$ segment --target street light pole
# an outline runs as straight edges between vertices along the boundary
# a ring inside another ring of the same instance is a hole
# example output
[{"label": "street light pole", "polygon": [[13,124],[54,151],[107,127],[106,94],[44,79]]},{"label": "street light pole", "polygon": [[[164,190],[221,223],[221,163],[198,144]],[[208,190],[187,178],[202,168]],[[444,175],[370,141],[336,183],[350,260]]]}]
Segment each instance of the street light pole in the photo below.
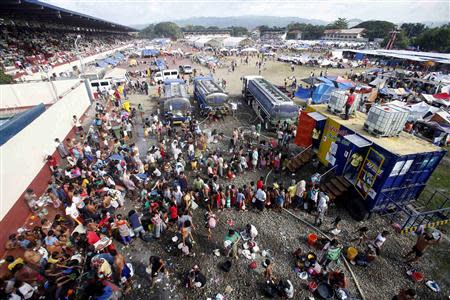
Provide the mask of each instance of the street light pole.
[{"label": "street light pole", "polygon": [[78,42],[79,39],[81,39],[81,35],[77,35],[77,36],[74,42],[76,51],[77,53],[77,55],[80,61],[81,70],[81,74],[84,74],[84,67],[81,53],[80,53],[77,42]]}]

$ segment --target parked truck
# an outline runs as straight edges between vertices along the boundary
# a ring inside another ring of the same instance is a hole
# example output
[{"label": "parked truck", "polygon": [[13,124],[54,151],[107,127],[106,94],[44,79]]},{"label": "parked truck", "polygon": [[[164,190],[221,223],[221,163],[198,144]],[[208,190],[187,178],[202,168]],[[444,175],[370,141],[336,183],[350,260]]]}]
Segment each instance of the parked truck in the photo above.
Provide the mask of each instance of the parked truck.
[{"label": "parked truck", "polygon": [[243,79],[243,84],[242,93],[245,100],[253,109],[258,117],[263,123],[266,129],[274,126],[279,122],[283,123],[286,122],[292,124],[296,122],[298,118],[299,107],[275,86],[260,76],[245,76]]}]

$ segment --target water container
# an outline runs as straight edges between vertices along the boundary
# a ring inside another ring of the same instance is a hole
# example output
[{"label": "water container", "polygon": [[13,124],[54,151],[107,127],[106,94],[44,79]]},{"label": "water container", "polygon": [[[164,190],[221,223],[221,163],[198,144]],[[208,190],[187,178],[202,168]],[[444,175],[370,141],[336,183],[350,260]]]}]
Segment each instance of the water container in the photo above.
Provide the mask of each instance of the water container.
[{"label": "water container", "polygon": [[364,125],[365,130],[377,136],[383,136],[387,137],[392,136],[398,136],[403,129],[409,114],[409,112],[401,107],[390,105],[373,105],[369,111],[366,121]]},{"label": "water container", "polygon": [[[333,113],[338,114],[345,113],[345,104],[347,100],[347,93],[349,92],[342,90],[336,90],[331,93],[330,99],[328,105],[328,110]],[[358,108],[361,97],[361,94],[356,94],[355,92],[355,100],[353,104],[350,109],[349,114],[352,114]]]}]

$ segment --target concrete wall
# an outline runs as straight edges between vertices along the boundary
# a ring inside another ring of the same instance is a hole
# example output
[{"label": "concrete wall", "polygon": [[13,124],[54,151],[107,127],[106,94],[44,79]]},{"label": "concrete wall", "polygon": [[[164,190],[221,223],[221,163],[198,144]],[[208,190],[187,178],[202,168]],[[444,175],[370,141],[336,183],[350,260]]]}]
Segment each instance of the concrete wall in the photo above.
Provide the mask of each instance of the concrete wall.
[{"label": "concrete wall", "polygon": [[49,82],[37,82],[16,84],[4,85],[0,85],[0,110],[28,107],[34,106],[40,103],[44,103],[45,105],[53,103],[66,93],[70,92],[72,88],[73,88],[81,84],[79,79],[74,79],[70,80],[64,80]]},{"label": "concrete wall", "polygon": [[[63,141],[73,128],[72,119],[72,115],[82,116],[90,105],[89,97],[85,86],[82,82],[73,89],[69,89],[68,93],[51,106],[40,116],[6,143],[0,147],[0,218],[3,229],[10,229],[4,226],[5,217],[14,205],[18,202],[23,202],[22,195],[41,171],[46,168],[44,160],[45,155],[53,154],[55,150],[54,138],[58,138]],[[39,84],[33,84],[33,91],[46,90],[48,83],[42,82],[40,87]],[[68,82],[55,82],[62,85],[58,88],[63,89],[68,86]],[[22,86],[20,85],[13,85],[16,87]],[[72,81],[72,86],[76,82]],[[27,90],[31,87],[27,85]],[[22,224],[24,220],[22,217]]]}]

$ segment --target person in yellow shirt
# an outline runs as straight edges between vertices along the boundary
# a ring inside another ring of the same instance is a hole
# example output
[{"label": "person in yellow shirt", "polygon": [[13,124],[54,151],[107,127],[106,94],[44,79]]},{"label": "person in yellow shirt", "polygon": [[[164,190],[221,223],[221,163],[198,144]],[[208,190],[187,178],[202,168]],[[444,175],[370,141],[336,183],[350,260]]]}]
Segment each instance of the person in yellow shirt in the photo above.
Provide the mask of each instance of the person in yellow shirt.
[{"label": "person in yellow shirt", "polygon": [[124,108],[127,112],[131,112],[131,106],[129,101],[127,101],[122,104],[123,110]]},{"label": "person in yellow shirt", "polygon": [[123,85],[119,85],[117,89],[119,92],[122,98],[123,96],[124,98],[124,86]]},{"label": "person in yellow shirt", "polygon": [[289,207],[294,200],[297,189],[296,182],[294,179],[291,181],[291,185],[287,188],[285,206],[288,207]]},{"label": "person in yellow shirt", "polygon": [[320,144],[320,137],[321,131],[319,129],[315,128],[314,128],[312,132],[312,143],[313,149],[318,149]]},{"label": "person in yellow shirt", "polygon": [[358,170],[363,160],[363,159],[362,155],[358,153],[354,153],[351,157],[350,165],[349,166],[346,173],[347,177],[351,180],[352,180],[357,176],[358,172]]}]

